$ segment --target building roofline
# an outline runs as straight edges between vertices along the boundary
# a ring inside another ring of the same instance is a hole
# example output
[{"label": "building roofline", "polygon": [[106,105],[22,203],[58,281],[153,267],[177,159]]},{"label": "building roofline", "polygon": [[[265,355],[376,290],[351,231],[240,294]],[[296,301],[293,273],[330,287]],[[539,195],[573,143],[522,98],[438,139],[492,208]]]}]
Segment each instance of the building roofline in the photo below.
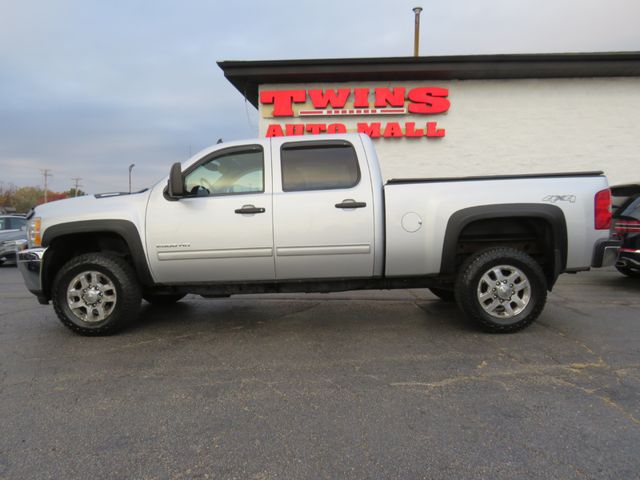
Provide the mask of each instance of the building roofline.
[{"label": "building roofline", "polygon": [[233,60],[216,62],[227,78],[257,109],[259,85],[267,83],[292,83],[413,80],[443,80],[555,78],[604,77],[623,76],[640,76],[640,52],[562,53],[527,54],[471,55],[417,57],[392,57],[281,60],[237,61]]}]

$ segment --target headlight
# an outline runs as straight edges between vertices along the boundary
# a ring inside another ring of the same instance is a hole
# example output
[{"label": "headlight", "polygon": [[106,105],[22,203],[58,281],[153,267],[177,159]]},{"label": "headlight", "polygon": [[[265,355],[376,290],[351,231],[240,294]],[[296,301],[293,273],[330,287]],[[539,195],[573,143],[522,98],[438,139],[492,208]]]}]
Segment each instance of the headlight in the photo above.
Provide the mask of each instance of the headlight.
[{"label": "headlight", "polygon": [[28,235],[29,247],[32,248],[41,246],[41,217],[33,217],[29,222],[27,231]]}]

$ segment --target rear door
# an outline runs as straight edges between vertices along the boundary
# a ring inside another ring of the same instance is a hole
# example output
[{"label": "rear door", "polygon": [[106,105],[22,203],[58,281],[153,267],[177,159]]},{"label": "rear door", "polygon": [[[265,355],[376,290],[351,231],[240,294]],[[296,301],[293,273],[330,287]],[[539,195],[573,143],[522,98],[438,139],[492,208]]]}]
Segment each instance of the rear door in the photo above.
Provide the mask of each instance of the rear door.
[{"label": "rear door", "polygon": [[372,277],[374,264],[374,210],[371,178],[363,146],[359,140],[353,142],[341,139],[314,141],[297,141],[285,140],[274,137],[272,143],[274,189],[273,198],[276,279],[341,278]]}]

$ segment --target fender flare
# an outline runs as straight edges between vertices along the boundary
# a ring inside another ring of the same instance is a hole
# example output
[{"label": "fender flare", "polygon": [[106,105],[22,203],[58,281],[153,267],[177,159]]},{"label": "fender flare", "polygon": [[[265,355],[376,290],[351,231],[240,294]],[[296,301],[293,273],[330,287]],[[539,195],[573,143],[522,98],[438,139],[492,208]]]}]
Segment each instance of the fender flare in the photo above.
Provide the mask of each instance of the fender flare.
[{"label": "fender flare", "polygon": [[531,218],[544,220],[551,226],[553,238],[553,270],[549,288],[554,284],[559,274],[564,272],[566,268],[568,242],[566,221],[563,210],[555,205],[520,203],[522,204],[499,204],[470,207],[456,211],[448,220],[444,238],[441,263],[441,274],[455,274],[456,262],[456,253],[457,243],[461,233],[465,227],[475,221],[500,218],[527,219]]},{"label": "fender flare", "polygon": [[42,241],[42,246],[47,247],[56,239],[63,236],[71,234],[98,233],[102,232],[107,233],[114,233],[122,237],[129,249],[136,272],[141,283],[150,286],[154,284],[147,262],[146,256],[137,227],[131,221],[119,219],[100,219],[98,220],[91,220],[67,222],[54,225],[48,228],[43,232]]}]

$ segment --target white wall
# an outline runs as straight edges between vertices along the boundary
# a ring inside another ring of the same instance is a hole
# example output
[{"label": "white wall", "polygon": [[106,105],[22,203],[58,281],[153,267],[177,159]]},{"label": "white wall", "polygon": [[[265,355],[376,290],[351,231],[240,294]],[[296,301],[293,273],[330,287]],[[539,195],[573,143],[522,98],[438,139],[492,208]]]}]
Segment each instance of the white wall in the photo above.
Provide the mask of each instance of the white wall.
[{"label": "white wall", "polygon": [[418,138],[382,139],[375,140],[385,178],[484,175],[514,173],[604,170],[613,184],[640,180],[640,77],[616,78],[436,81],[422,82],[377,82],[334,84],[300,84],[262,85],[260,90],[356,87],[395,87],[438,86],[448,88],[451,106],[448,112],[436,115],[311,117],[299,118],[263,118],[270,115],[270,107],[260,107],[260,136],[264,136],[269,123],[344,123],[354,132],[358,122],[415,121],[417,127],[427,121],[437,121],[439,128],[446,128],[446,136],[439,139]]}]

